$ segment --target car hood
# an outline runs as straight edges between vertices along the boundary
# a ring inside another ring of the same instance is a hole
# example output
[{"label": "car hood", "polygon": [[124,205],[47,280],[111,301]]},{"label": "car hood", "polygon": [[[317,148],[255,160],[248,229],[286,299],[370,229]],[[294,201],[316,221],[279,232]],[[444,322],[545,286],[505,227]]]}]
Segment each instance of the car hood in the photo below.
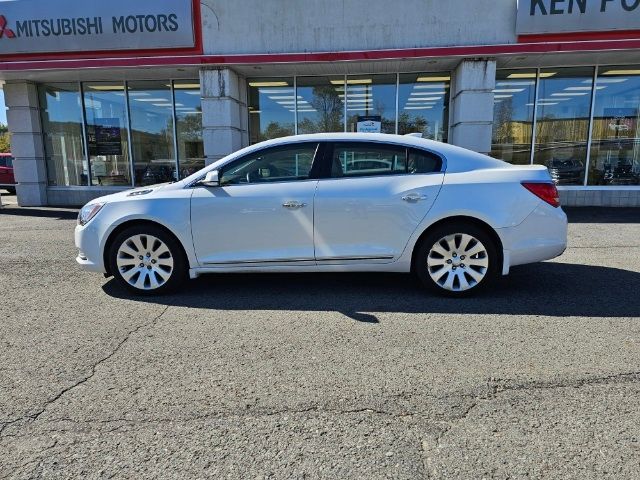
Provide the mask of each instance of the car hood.
[{"label": "car hood", "polygon": [[130,200],[134,198],[148,198],[155,195],[160,191],[170,188],[182,188],[182,182],[169,182],[165,183],[134,188],[107,195],[92,200],[87,204],[102,203],[109,203],[126,200]]}]

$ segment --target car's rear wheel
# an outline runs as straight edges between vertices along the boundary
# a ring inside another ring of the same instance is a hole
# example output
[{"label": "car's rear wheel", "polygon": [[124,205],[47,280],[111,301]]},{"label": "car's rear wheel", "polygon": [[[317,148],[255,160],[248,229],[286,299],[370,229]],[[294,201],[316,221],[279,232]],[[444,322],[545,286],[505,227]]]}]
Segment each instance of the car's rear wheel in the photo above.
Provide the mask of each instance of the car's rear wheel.
[{"label": "car's rear wheel", "polygon": [[460,223],[443,224],[427,234],[421,243],[415,259],[414,269],[423,284],[430,289],[441,294],[451,296],[466,296],[474,293],[490,284],[498,274],[498,256],[495,241],[483,229],[472,224]]},{"label": "car's rear wheel", "polygon": [[161,294],[175,290],[185,280],[187,272],[187,261],[178,240],[163,229],[150,225],[141,225],[128,228],[117,235],[110,247],[109,256],[110,269],[116,281],[129,290],[138,294]]}]

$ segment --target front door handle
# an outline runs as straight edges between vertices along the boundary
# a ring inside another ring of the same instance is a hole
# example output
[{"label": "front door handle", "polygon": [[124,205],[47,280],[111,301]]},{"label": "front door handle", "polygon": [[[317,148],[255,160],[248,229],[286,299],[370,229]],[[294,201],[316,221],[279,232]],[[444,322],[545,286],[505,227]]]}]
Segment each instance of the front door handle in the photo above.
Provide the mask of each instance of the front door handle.
[{"label": "front door handle", "polygon": [[307,204],[302,202],[294,201],[287,201],[282,204],[283,208],[292,209],[297,209],[305,207]]},{"label": "front door handle", "polygon": [[416,202],[427,199],[427,197],[428,196],[415,193],[411,193],[402,197],[402,201],[403,200],[407,202]]}]

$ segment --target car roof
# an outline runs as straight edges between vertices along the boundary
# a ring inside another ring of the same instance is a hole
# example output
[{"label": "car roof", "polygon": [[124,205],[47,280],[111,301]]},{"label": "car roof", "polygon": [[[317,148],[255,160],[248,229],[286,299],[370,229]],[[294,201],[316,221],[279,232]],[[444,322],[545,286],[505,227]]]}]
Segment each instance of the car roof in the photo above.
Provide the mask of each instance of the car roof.
[{"label": "car roof", "polygon": [[439,150],[442,145],[446,146],[447,144],[410,135],[401,135],[377,133],[364,133],[336,132],[334,133],[325,133],[305,134],[282,137],[276,139],[264,141],[260,145],[267,146],[285,144],[296,142],[311,141],[364,141],[386,143],[391,143],[426,148],[430,146],[435,150]]},{"label": "car roof", "polygon": [[412,135],[403,135],[376,133],[322,133],[288,136],[262,142],[255,144],[237,153],[243,153],[267,147],[307,141],[362,141],[401,145],[431,151],[445,158],[448,172],[457,172],[487,168],[502,168],[510,164],[500,160],[457,146]]}]

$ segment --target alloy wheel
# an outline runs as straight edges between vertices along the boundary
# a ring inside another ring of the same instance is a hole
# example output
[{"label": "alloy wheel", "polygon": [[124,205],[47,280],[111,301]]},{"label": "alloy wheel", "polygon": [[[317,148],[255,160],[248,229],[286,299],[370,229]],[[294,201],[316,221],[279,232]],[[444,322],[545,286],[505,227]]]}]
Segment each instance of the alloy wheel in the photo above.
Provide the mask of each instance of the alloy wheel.
[{"label": "alloy wheel", "polygon": [[447,291],[460,292],[470,290],[480,283],[486,277],[489,267],[489,256],[486,248],[481,241],[471,235],[463,233],[455,233],[443,237],[432,245],[427,257],[428,272],[432,280],[439,286]]},{"label": "alloy wheel", "polygon": [[152,235],[136,234],[126,239],[118,248],[116,262],[120,274],[125,281],[134,288],[141,290],[154,290],[165,284],[170,278],[174,269],[174,258],[168,246],[160,239]]}]

